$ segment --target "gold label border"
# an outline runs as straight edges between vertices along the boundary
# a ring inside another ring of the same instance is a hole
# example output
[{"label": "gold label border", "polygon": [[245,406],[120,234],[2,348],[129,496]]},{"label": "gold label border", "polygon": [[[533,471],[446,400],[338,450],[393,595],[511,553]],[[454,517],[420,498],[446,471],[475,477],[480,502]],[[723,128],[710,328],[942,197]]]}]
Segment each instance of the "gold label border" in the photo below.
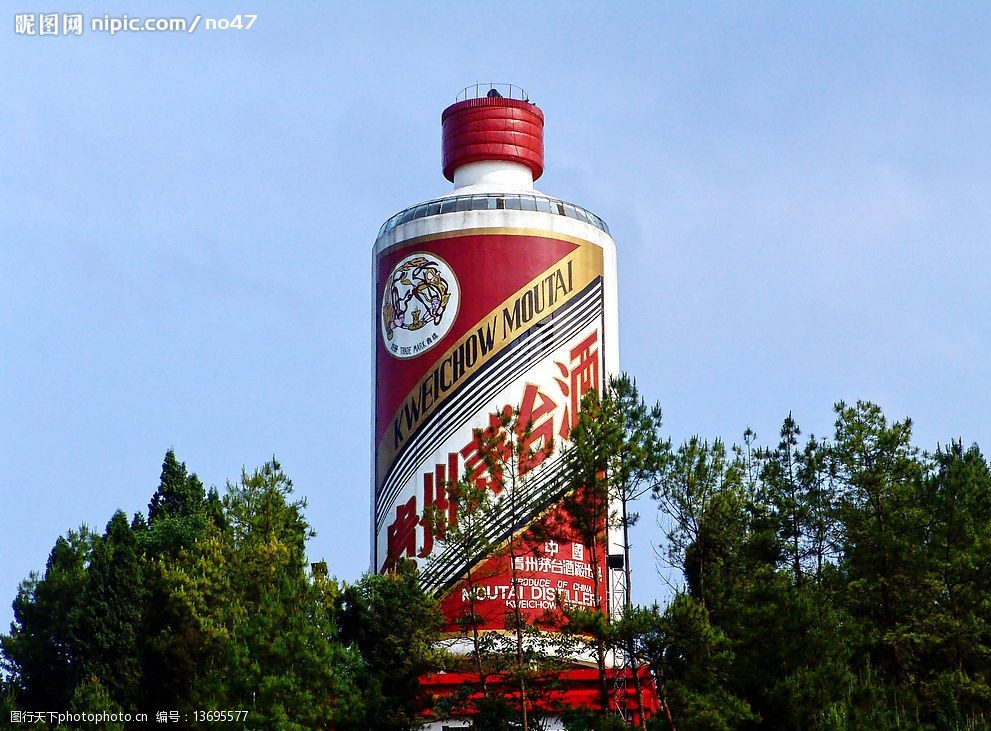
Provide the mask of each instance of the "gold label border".
[{"label": "gold label border", "polygon": [[[411,432],[418,428],[439,405],[458,390],[458,385],[480,369],[517,337],[538,321],[559,310],[596,278],[603,275],[604,260],[602,247],[585,239],[536,229],[487,228],[430,235],[406,240],[381,252],[382,256],[400,246],[420,246],[430,241],[474,235],[509,234],[561,240],[577,244],[578,248],[528,282],[472,326],[434,362],[411,390],[388,422],[376,450],[376,493],[381,488],[389,468]],[[436,393],[436,385],[443,385],[444,368],[474,340],[476,344],[484,336],[489,342],[470,367],[465,366],[440,395]],[[542,289],[545,299],[545,308],[524,322],[518,312],[521,300],[536,288]],[[407,433],[400,442],[397,433]],[[464,294],[465,277],[460,277]],[[405,422],[407,429],[398,427]],[[562,292],[562,279],[566,290]]]}]

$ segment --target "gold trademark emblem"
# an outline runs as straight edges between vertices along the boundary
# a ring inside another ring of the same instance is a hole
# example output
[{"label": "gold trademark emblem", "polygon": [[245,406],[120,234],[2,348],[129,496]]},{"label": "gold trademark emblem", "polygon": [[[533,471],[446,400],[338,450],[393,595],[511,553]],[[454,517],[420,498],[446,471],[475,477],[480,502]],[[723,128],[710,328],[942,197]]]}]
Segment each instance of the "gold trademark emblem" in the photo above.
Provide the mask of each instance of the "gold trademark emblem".
[{"label": "gold trademark emblem", "polygon": [[460,295],[456,277],[448,264],[438,257],[423,253],[414,253],[401,260],[392,271],[385,282],[381,312],[381,327],[386,349],[396,357],[405,359],[417,356],[434,346],[449,331],[457,313]]}]

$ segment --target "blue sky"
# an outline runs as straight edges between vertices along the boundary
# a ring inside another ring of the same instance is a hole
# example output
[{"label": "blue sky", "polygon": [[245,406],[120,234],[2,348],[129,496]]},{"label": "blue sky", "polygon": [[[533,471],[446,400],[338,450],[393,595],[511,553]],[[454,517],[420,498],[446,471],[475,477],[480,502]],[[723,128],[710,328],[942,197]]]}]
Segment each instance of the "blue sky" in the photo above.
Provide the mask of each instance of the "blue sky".
[{"label": "blue sky", "polygon": [[[0,22],[0,464],[0,626],[7,628],[17,583],[44,564],[55,537],[84,522],[101,531],[115,509],[145,511],[169,447],[210,485],[222,486],[275,454],[292,477],[318,535],[309,550],[343,580],[360,577],[368,562],[371,248],[380,223],[399,209],[449,190],[440,172],[440,114],[465,84],[493,80],[522,85],[545,112],[546,171],[537,188],[588,207],[609,222],[619,250],[621,358],[647,398],[663,403],[666,429],[677,443],[693,434],[737,440],[748,425],[773,444],[782,418],[791,411],[807,433],[829,434],[835,400],[873,399],[893,418],[913,417],[917,444],[929,449],[954,437],[991,445],[989,277],[991,270],[991,6],[980,3],[483,3],[146,3],[66,5],[87,17],[82,38],[21,37],[14,33],[14,13],[52,10],[26,2],[4,9]],[[94,15],[232,17],[238,10],[259,15],[251,31],[100,34],[88,29]],[[635,546],[635,598],[643,602],[665,595],[650,548],[661,537],[648,503]]]}]

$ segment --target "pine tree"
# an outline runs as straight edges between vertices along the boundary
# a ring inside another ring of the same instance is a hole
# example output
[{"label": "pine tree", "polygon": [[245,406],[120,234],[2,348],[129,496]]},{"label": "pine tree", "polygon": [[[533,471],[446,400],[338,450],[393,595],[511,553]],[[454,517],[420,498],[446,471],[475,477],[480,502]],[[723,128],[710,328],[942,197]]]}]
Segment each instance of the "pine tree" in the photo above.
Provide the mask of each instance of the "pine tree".
[{"label": "pine tree", "polygon": [[305,541],[314,534],[303,514],[305,500],[292,500],[293,485],[275,458],[252,473],[244,472],[239,483],[229,485],[223,502],[230,526],[219,543],[230,571],[231,599],[221,607],[208,606],[218,625],[229,628],[228,662],[220,662],[204,680],[203,688],[212,694],[210,707],[220,707],[221,700],[230,708],[252,708],[246,728],[322,728],[353,715],[360,701],[352,685],[355,658],[340,644],[333,606],[334,585],[323,580],[310,580],[306,572]]},{"label": "pine tree", "polygon": [[207,493],[170,451],[166,456],[159,487],[151,501],[149,521],[137,514],[130,523],[122,512],[115,513],[102,536],[92,536],[84,529],[57,540],[43,578],[34,574],[19,590],[11,635],[1,637],[4,668],[12,674],[6,702],[27,709],[75,710],[166,708],[189,712],[188,727],[207,727],[190,713],[205,709],[250,709],[245,728],[313,729],[331,726],[359,728],[363,702],[353,683],[361,666],[357,654],[342,645],[337,624],[337,584],[327,577],[306,575],[305,541],[313,534],[303,514],[304,502],[291,500],[292,485],[275,460],[230,486],[222,504],[214,490]]},{"label": "pine tree", "polygon": [[431,701],[418,684],[420,677],[441,667],[443,653],[436,648],[440,635],[442,619],[436,600],[424,593],[419,586],[416,570],[409,562],[401,561],[394,572],[381,575],[369,574],[356,584],[345,587],[338,601],[342,641],[360,655],[360,668],[353,677],[360,690],[365,712],[350,725],[338,724],[339,729],[402,731],[419,728],[422,723],[419,717]]},{"label": "pine tree", "polygon": [[921,687],[919,694],[925,716],[938,725],[963,727],[970,723],[991,721],[991,597],[988,590],[991,581],[991,470],[976,445],[964,450],[961,440],[953,442],[931,455],[931,468],[922,485],[922,495],[928,517],[925,552],[929,564],[921,606],[914,617],[912,633],[915,638],[916,673]]},{"label": "pine tree", "polygon": [[646,655],[654,675],[660,680],[670,706],[670,715],[664,720],[669,728],[684,731],[702,730],[727,731],[741,727],[745,722],[757,720],[746,702],[731,692],[733,655],[730,641],[722,631],[710,622],[709,613],[702,604],[688,595],[678,593],[662,614],[657,615],[650,632],[642,632]]},{"label": "pine tree", "polygon": [[209,522],[216,523],[218,518],[216,506],[219,501],[216,491],[211,489],[209,501],[202,483],[196,475],[188,473],[185,463],[179,462],[171,448],[166,454],[163,463],[159,486],[151,498],[148,510],[147,531],[140,534],[144,550],[152,557],[167,555],[175,558],[181,550],[190,548],[204,532]]},{"label": "pine tree", "polygon": [[[174,596],[178,587],[188,587],[189,583],[183,573],[186,566],[197,561],[202,554],[201,543],[223,530],[225,520],[217,491],[213,488],[207,493],[198,477],[188,472],[185,463],[179,461],[171,448],[165,453],[158,487],[150,500],[147,521],[138,513],[131,525],[143,554],[144,577],[147,594],[144,635],[142,643],[142,663],[145,669],[143,696],[145,706],[156,708],[187,708],[189,690],[198,678],[197,668],[202,660],[202,632],[195,619]],[[209,574],[222,581],[215,571],[209,569]]]},{"label": "pine tree", "polygon": [[908,681],[911,671],[909,638],[902,632],[910,618],[924,583],[924,527],[928,521],[919,498],[923,469],[917,458],[917,451],[911,444],[911,420],[889,423],[877,405],[859,401],[854,407],[837,404],[836,434],[831,453],[831,470],[840,479],[839,511],[843,532],[843,554],[840,565],[846,576],[849,608],[854,617],[865,624],[864,650],[874,667],[900,685]]},{"label": "pine tree", "polygon": [[[564,503],[571,524],[581,536],[596,563],[595,570],[600,570],[597,547],[604,541],[604,526],[620,531],[623,555],[624,604],[618,611],[629,612],[632,608],[632,575],[630,530],[641,517],[632,508],[636,500],[657,488],[660,477],[670,457],[670,441],[660,436],[662,415],[659,403],[649,408],[638,392],[634,380],[624,374],[610,380],[601,394],[593,390],[585,395],[577,423],[569,435],[570,442],[565,452],[567,497]],[[604,650],[609,633],[605,625],[609,619],[603,612],[603,598],[596,596],[596,608],[602,616],[591,626],[604,637],[602,643],[597,643],[597,655],[600,674],[600,701],[605,709],[607,694]],[[631,641],[615,651],[625,652],[630,660],[639,720],[644,717],[638,660]]]},{"label": "pine tree", "polygon": [[142,708],[140,692],[142,679],[141,644],[145,626],[145,592],[143,567],[136,538],[124,513],[118,510],[108,523],[105,533],[95,541],[87,571],[87,582],[79,602],[79,637],[77,642],[86,676],[95,679],[94,683],[104,688],[112,701],[123,708]]},{"label": "pine tree", "polygon": [[[445,703],[452,709],[486,706],[488,716],[505,714],[503,707],[508,705],[490,685],[490,677],[497,680],[504,667],[501,655],[497,652],[498,642],[493,633],[484,631],[486,619],[481,610],[481,600],[478,594],[480,584],[503,569],[496,565],[486,570],[479,565],[478,557],[492,555],[499,546],[488,534],[493,516],[493,495],[486,481],[477,479],[470,469],[461,478],[454,481],[448,488],[456,520],[450,520],[442,513],[433,510],[426,518],[429,528],[443,541],[444,551],[459,568],[459,575],[463,576],[462,596],[465,610],[454,619],[459,629],[471,644],[471,664],[477,678],[477,688],[474,683],[466,684]],[[494,715],[494,706],[500,706],[501,712]],[[475,695],[480,695],[480,700],[472,700]]]},{"label": "pine tree", "polygon": [[87,584],[86,568],[92,552],[94,538],[88,529],[84,526],[57,539],[48,559],[44,576],[33,574],[21,584],[13,604],[14,618],[9,635],[0,636],[3,669],[10,674],[10,688],[22,708],[50,708],[55,711],[68,709],[76,685],[84,675],[78,602]]},{"label": "pine tree", "polygon": [[[546,505],[550,498],[549,492],[540,486],[538,475],[545,460],[553,452],[554,444],[544,437],[536,437],[533,433],[534,424],[521,422],[520,410],[508,406],[494,415],[490,426],[475,433],[476,444],[491,481],[491,495],[481,504],[487,511],[484,521],[492,525],[501,525],[508,528],[508,534],[502,547],[508,560],[511,594],[519,596],[520,560],[527,552],[533,552],[539,542],[532,525],[526,530],[534,505]],[[519,689],[518,708],[521,727],[524,731],[540,722],[532,718],[535,696],[548,669],[549,654],[541,641],[539,631],[532,627],[517,601],[512,601],[505,617],[505,626],[513,641],[505,648],[511,660],[501,674]]]}]

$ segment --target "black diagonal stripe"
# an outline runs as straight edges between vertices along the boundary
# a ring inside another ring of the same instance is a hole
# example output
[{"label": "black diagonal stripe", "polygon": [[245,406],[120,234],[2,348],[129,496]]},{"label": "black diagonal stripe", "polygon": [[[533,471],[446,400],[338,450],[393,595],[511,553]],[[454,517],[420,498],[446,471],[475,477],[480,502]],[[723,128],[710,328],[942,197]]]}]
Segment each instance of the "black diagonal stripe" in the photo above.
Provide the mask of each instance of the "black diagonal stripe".
[{"label": "black diagonal stripe", "polygon": [[545,324],[537,324],[528,329],[509,346],[469,377],[453,396],[443,402],[436,412],[411,434],[405,445],[398,453],[381,486],[377,500],[376,528],[380,531],[401,488],[422,465],[422,461],[431,454],[455,431],[463,425],[456,418],[462,414],[474,414],[508,384],[512,382],[570,339],[602,314],[602,295],[601,278],[597,278],[584,289]]},{"label": "black diagonal stripe", "polygon": [[[560,470],[561,456],[543,465],[516,487],[522,491],[518,498],[524,507],[515,510],[495,511],[487,517],[490,521],[484,532],[484,541],[490,545],[503,545],[515,533],[530,524],[536,517],[562,497],[566,488],[561,479]],[[448,544],[441,552],[430,557],[429,561],[420,573],[421,583],[427,591],[431,591],[439,596],[447,592],[469,571],[494,554],[482,552],[478,540],[473,544],[467,538]]]},{"label": "black diagonal stripe", "polygon": [[[394,500],[402,486],[416,470],[422,467],[421,461],[431,454],[454,432],[463,425],[451,419],[465,413],[475,414],[503,388],[517,379],[599,317],[598,313],[587,312],[569,323],[543,342],[517,352],[514,358],[508,359],[500,368],[490,371],[489,376],[472,391],[460,395],[450,406],[452,413],[440,412],[434,424],[421,435],[422,441],[415,450],[405,455],[406,459],[395,466],[394,473],[389,476],[388,487],[390,500]],[[385,515],[380,513],[378,526],[380,530]]]}]

